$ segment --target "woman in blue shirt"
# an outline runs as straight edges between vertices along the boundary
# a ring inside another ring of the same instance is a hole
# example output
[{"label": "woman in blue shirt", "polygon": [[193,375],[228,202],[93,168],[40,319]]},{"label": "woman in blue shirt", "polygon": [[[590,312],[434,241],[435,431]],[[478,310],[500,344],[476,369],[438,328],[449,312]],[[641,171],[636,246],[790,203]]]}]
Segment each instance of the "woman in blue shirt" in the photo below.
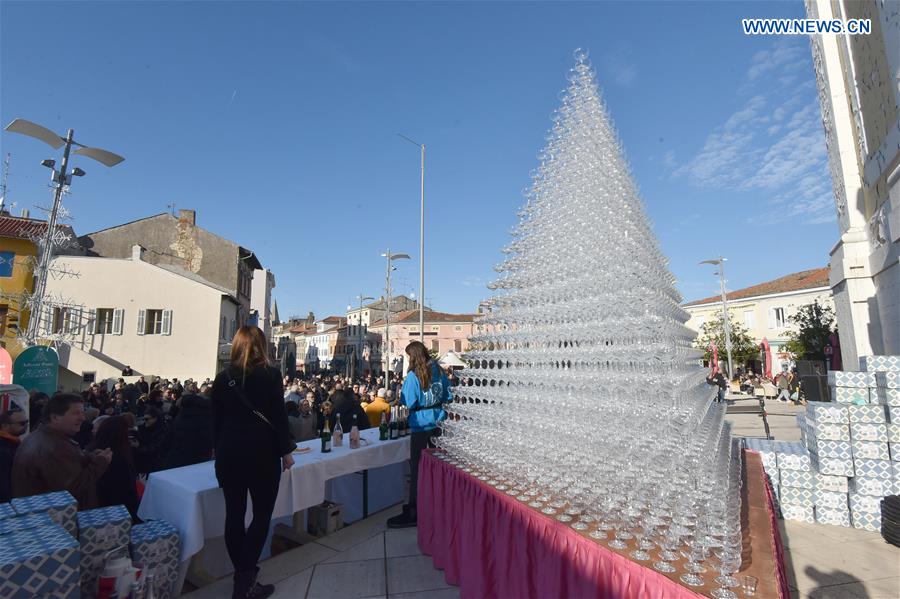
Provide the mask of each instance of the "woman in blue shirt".
[{"label": "woman in blue shirt", "polygon": [[443,408],[444,404],[452,401],[449,381],[446,375],[437,363],[431,359],[424,344],[418,341],[413,341],[407,346],[405,351],[409,359],[409,368],[400,393],[400,402],[409,409],[408,423],[410,428],[410,474],[409,501],[403,508],[403,513],[386,521],[389,528],[402,528],[417,526],[416,502],[417,498],[418,467],[422,451],[427,447],[434,447],[432,441],[433,437],[439,435],[438,423],[446,418],[446,413]]}]

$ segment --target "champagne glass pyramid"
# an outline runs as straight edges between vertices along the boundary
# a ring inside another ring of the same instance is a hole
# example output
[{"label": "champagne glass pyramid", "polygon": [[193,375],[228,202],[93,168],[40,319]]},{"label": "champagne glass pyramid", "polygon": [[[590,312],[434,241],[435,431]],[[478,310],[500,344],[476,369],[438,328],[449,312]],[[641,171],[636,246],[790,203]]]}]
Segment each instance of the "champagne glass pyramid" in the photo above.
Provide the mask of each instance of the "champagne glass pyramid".
[{"label": "champagne glass pyramid", "polygon": [[691,347],[695,334],[685,326],[688,316],[651,228],[585,52],[579,50],[542,153],[502,263],[496,266],[500,276],[488,287],[494,291],[466,357],[470,361],[439,442],[444,457],[537,509],[617,547],[628,544],[638,529],[643,552],[652,538],[675,539],[688,551],[694,548],[697,509],[732,498],[727,457],[720,456],[719,447],[730,447],[730,429],[723,430],[724,410],[713,402],[698,351]]}]

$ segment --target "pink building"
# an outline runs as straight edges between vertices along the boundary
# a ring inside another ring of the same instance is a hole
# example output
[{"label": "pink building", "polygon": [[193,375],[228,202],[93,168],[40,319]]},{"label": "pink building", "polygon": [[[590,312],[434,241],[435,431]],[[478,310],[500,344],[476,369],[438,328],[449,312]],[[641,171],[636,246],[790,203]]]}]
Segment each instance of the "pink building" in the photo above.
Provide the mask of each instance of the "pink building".
[{"label": "pink building", "polygon": [[[452,350],[459,354],[468,350],[468,338],[474,334],[473,320],[477,314],[453,314],[431,311],[424,311],[424,342],[427,348],[441,356]],[[402,360],[405,347],[412,341],[419,339],[419,314],[417,310],[407,310],[392,316],[390,323],[389,354],[393,365],[398,359]],[[385,336],[385,320],[378,320],[369,327],[369,333],[377,334],[380,340]],[[377,355],[373,356],[374,360],[381,361],[382,357],[379,350]]]}]

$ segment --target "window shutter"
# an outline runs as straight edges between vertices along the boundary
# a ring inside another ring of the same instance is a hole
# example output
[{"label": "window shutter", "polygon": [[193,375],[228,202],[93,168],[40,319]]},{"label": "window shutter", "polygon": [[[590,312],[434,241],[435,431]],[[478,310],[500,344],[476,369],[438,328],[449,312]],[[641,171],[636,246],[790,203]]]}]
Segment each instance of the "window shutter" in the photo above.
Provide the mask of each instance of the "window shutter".
[{"label": "window shutter", "polygon": [[171,335],[172,323],[172,310],[162,310],[162,335]]},{"label": "window shutter", "polygon": [[90,334],[94,334],[97,332],[96,313],[96,309],[89,309],[87,315],[86,333]]},{"label": "window shutter", "polygon": [[70,308],[70,314],[68,332],[71,333],[78,333],[81,328],[81,324],[82,310],[79,308]]},{"label": "window shutter", "polygon": [[137,333],[139,335],[144,335],[145,331],[146,317],[146,309],[140,309],[138,314]]},{"label": "window shutter", "polygon": [[124,313],[124,309],[114,309],[113,316],[113,335],[122,335],[123,329]]}]

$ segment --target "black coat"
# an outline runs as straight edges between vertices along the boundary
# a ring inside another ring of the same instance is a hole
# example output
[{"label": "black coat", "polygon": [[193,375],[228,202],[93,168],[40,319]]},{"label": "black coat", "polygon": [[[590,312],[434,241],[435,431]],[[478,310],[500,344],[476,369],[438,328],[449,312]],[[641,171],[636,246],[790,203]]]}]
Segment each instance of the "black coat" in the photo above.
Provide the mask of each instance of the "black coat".
[{"label": "black coat", "polygon": [[354,398],[352,392],[344,394],[340,394],[335,397],[333,404],[333,410],[329,420],[329,425],[333,432],[337,416],[340,415],[341,426],[344,433],[349,433],[353,424],[353,415],[357,416],[356,423],[359,431],[369,428],[369,422],[367,414],[360,404]]},{"label": "black coat", "polygon": [[136,475],[134,467],[121,455],[113,454],[109,467],[96,483],[98,500],[98,507],[124,505],[128,510],[133,520],[137,521],[138,498],[136,488]]},{"label": "black coat", "polygon": [[19,444],[6,438],[0,437],[0,503],[5,503],[9,502],[12,496],[11,476],[14,457]]},{"label": "black coat", "polygon": [[134,450],[136,463],[138,472],[147,473],[159,470],[168,451],[170,442],[170,433],[164,421],[161,417],[153,427],[142,426],[138,428],[137,437],[139,444]]},{"label": "black coat", "polygon": [[[270,367],[258,367],[247,373],[245,378],[238,369],[230,368],[218,374],[213,384],[212,401],[213,440],[216,453],[217,472],[223,465],[257,465],[264,467],[284,455],[291,453],[296,446],[290,435],[287,416],[284,406],[282,377],[277,369]],[[236,387],[242,388],[245,399],[270,422],[271,426],[258,417],[241,399]],[[229,386],[229,380],[235,381],[235,388]]]},{"label": "black coat", "polygon": [[209,397],[192,394],[188,394],[181,397],[182,407],[174,421],[172,428],[172,443],[164,463],[164,468],[169,469],[204,462],[211,459],[213,447],[213,435],[211,401]]}]

